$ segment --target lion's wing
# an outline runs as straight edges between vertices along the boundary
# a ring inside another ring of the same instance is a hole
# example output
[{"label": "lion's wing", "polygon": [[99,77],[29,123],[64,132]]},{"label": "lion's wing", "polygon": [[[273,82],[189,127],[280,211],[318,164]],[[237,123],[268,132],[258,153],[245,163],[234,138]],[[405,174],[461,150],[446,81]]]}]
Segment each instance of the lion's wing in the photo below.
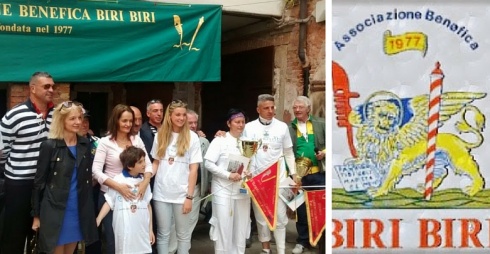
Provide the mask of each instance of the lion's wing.
[{"label": "lion's wing", "polygon": [[439,122],[442,123],[447,120],[453,115],[461,111],[462,108],[467,105],[478,99],[484,98],[486,95],[485,93],[463,92],[446,92],[441,95],[441,106],[439,114]]},{"label": "lion's wing", "polygon": [[397,135],[397,140],[401,143],[403,147],[411,146],[418,142],[422,139],[427,137],[427,125],[428,103],[429,100],[428,95],[419,95],[409,100],[408,110],[412,111],[413,115],[409,122],[404,125],[400,130]]},{"label": "lion's wing", "polygon": [[[427,139],[427,135],[428,129],[427,125],[429,99],[429,95],[420,95],[413,98],[409,101],[409,110],[413,111],[413,116],[408,123],[403,126],[399,131],[397,139],[404,147],[411,146],[423,139]],[[441,100],[439,114],[439,127],[453,115],[461,111],[464,106],[473,102],[474,100],[483,98],[487,95],[484,93],[462,92],[446,92],[441,95]]]}]

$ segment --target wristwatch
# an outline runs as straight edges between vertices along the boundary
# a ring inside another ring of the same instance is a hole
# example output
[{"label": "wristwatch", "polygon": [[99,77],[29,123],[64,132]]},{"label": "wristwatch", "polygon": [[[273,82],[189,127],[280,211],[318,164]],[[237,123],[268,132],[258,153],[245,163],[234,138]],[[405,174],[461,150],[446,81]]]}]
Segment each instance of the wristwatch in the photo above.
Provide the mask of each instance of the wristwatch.
[{"label": "wristwatch", "polygon": [[193,200],[194,197],[191,195],[186,195],[186,199]]}]

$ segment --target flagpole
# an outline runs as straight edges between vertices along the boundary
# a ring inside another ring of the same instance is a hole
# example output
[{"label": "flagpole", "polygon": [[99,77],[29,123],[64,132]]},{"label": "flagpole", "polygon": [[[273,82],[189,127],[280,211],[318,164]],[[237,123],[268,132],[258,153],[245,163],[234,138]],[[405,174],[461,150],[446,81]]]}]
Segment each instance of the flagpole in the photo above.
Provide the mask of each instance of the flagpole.
[{"label": "flagpole", "polygon": [[[233,183],[228,184],[213,192],[198,200],[198,202],[202,202],[201,201],[206,199],[211,196],[227,187],[228,187],[234,184],[236,182],[231,182]],[[306,188],[320,188],[318,187],[326,188],[326,185],[316,185],[314,186],[301,186],[299,187],[303,189]],[[298,188],[298,186],[279,186],[278,188],[282,189],[289,188],[293,189],[294,188]],[[246,177],[245,175],[240,181],[243,181]],[[258,171],[259,170],[255,170],[254,172]],[[280,156],[283,157],[285,156]]]},{"label": "flagpole", "polygon": [[[302,189],[307,188],[317,188],[321,187],[326,188],[326,185],[315,185],[311,186],[299,186],[300,189],[301,187]],[[278,188],[282,189],[286,189],[288,188],[292,189],[294,188],[298,188],[298,187],[298,186],[279,186]]]},{"label": "flagpole", "polygon": [[[198,202],[201,202],[203,200],[204,200],[220,191],[229,186],[230,186],[236,182],[233,182],[229,184],[224,186],[217,190],[213,192],[198,200]],[[313,186],[302,186],[299,188],[320,188],[318,187],[326,188],[326,185],[315,185]],[[278,188],[282,189],[291,188],[289,189],[298,188],[297,186],[280,186]]]},{"label": "flagpole", "polygon": [[206,199],[211,196],[227,187],[228,187],[234,184],[236,182],[233,182],[229,184],[224,186],[217,190],[213,192],[212,192],[204,197],[198,200],[198,202],[202,202],[201,201]]}]

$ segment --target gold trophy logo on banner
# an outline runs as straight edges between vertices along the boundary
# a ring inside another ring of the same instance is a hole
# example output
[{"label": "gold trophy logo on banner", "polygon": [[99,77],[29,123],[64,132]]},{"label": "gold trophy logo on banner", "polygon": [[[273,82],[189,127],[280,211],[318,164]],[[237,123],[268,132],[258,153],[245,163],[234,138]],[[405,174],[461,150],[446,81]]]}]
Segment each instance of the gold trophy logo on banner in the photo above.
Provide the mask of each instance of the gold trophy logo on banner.
[{"label": "gold trophy logo on banner", "polygon": [[[262,141],[261,140],[255,141],[257,140],[251,140],[239,139],[238,142],[238,147],[242,155],[250,159],[253,157],[261,146],[262,145]],[[247,193],[247,191],[244,187],[244,184],[246,180],[246,178],[245,177],[242,183],[242,187],[240,190],[241,193]],[[246,170],[245,174],[249,174],[250,164],[252,163],[249,163]]]}]

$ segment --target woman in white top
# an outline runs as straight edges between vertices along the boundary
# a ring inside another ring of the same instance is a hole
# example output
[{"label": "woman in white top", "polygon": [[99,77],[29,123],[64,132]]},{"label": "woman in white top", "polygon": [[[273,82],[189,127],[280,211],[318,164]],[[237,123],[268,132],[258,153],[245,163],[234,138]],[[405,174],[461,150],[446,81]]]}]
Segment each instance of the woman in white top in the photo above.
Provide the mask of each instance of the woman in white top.
[{"label": "woman in white top", "polygon": [[199,139],[197,135],[189,129],[186,112],[187,112],[186,104],[179,100],[171,102],[167,107],[165,112],[164,121],[154,140],[151,154],[154,159],[153,164],[153,170],[156,172],[153,193],[154,207],[156,212],[155,217],[157,220],[157,247],[158,253],[169,253],[169,238],[171,230],[172,220],[172,216],[175,220],[175,226],[178,242],[177,253],[181,254],[185,254],[189,253],[192,230],[189,213],[192,209],[192,200],[197,178],[198,164],[202,162],[202,157]]},{"label": "woman in white top", "polygon": [[250,196],[247,194],[240,193],[242,175],[239,173],[240,167],[236,168],[230,165],[240,165],[240,163],[230,163],[230,155],[241,155],[238,146],[239,139],[245,126],[245,117],[243,112],[237,109],[230,109],[228,113],[227,122],[229,130],[224,137],[216,137],[211,143],[204,158],[205,160],[205,167],[213,174],[211,190],[214,195],[212,201],[212,217],[210,221],[211,226],[210,233],[211,240],[215,241],[215,254],[241,254],[245,253],[246,239],[249,235],[250,227]]},{"label": "woman in white top", "polygon": [[[99,210],[106,201],[104,195],[110,188],[115,190],[121,194],[126,200],[140,199],[144,196],[152,175],[152,171],[151,162],[147,154],[145,157],[146,167],[143,181],[139,185],[138,193],[132,193],[132,186],[127,184],[117,182],[112,179],[123,171],[123,166],[119,157],[121,153],[129,146],[134,146],[145,150],[144,144],[140,137],[131,135],[131,131],[134,117],[134,113],[130,107],[122,104],[117,104],[114,108],[110,117],[108,124],[109,135],[100,139],[98,145],[94,158],[93,165],[93,177],[101,184],[101,189],[98,202],[99,204]],[[112,224],[113,219],[111,211],[102,221],[106,238],[106,254],[115,254],[115,245],[114,234]]]}]

